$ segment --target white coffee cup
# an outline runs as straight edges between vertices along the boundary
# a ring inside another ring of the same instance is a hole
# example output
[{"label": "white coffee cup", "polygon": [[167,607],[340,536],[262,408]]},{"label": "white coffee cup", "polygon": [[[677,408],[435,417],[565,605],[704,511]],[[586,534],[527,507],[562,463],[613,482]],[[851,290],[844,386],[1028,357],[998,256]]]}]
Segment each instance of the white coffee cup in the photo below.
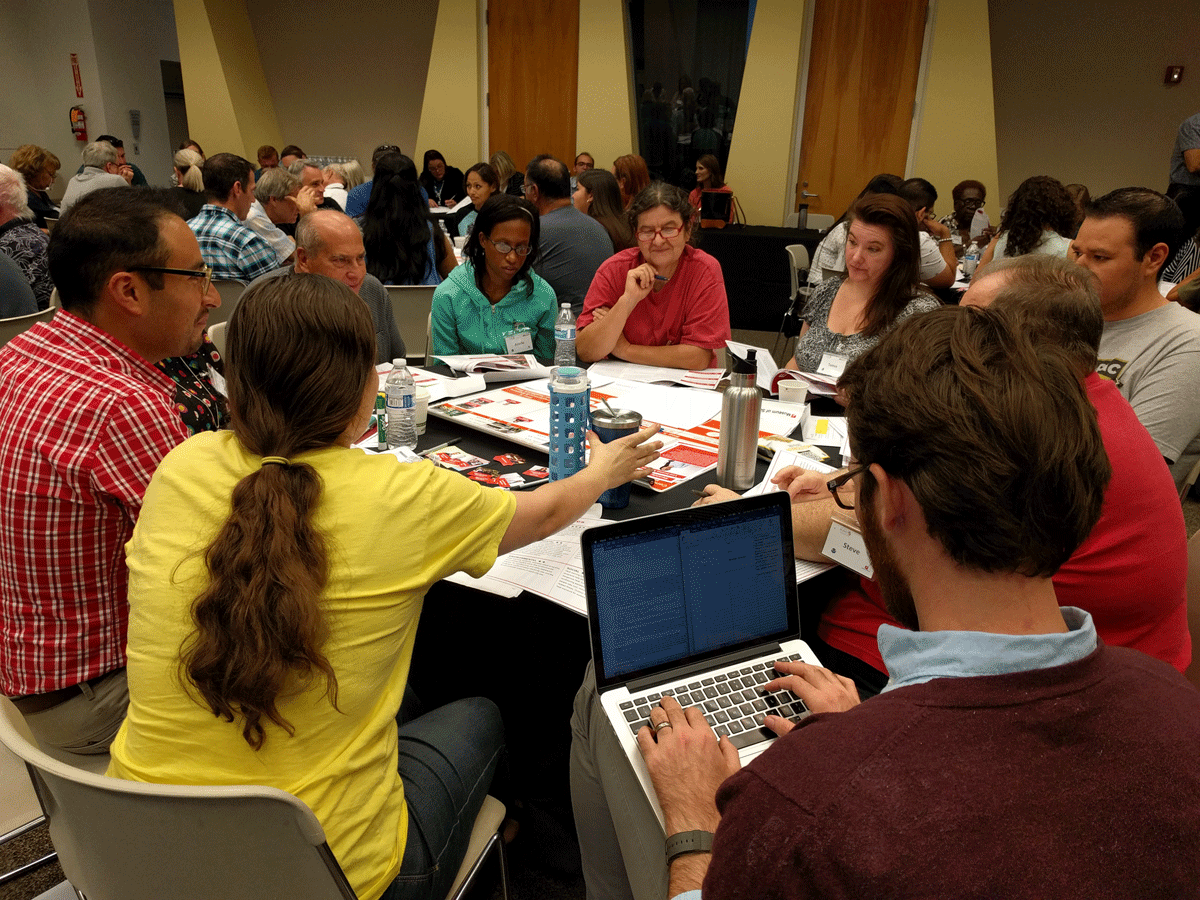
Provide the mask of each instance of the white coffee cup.
[{"label": "white coffee cup", "polygon": [[786,379],[780,381],[778,385],[778,395],[780,401],[801,404],[805,402],[807,391],[807,385],[803,382],[792,379]]},{"label": "white coffee cup", "polygon": [[460,251],[464,249],[467,238],[466,236],[458,236],[453,239],[454,245],[455,248]]},{"label": "white coffee cup", "polygon": [[414,399],[415,407],[415,428],[417,435],[424,435],[426,428],[428,411],[428,407],[430,400],[430,394],[424,387],[417,386]]}]

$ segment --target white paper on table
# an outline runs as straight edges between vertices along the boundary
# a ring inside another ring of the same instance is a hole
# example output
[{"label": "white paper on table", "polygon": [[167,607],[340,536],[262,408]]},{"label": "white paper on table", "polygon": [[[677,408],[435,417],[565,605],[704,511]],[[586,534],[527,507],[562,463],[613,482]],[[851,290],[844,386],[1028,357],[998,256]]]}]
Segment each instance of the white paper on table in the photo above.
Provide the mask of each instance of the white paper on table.
[{"label": "white paper on table", "polygon": [[839,451],[844,464],[851,460],[852,456],[850,445],[848,430],[845,438]]},{"label": "white paper on table", "polygon": [[640,413],[644,420],[686,430],[702,424],[719,415],[721,408],[721,395],[711,391],[652,385],[642,385],[634,390],[622,395],[620,401],[622,408],[631,409]]},{"label": "white paper on table", "polygon": [[603,377],[609,380],[617,379],[642,383],[658,383],[675,384],[713,390],[724,376],[725,368],[712,368],[700,370],[688,370],[666,367],[647,366],[615,360],[603,360],[592,364],[588,370],[589,378]]},{"label": "white paper on table", "polygon": [[800,559],[795,559],[795,571],[797,584],[807,581],[828,570],[835,568],[834,564],[828,563],[816,562]]},{"label": "white paper on table", "polygon": [[779,486],[773,484],[772,480],[779,471],[788,466],[795,466],[808,470],[820,473],[830,473],[838,471],[834,467],[801,454],[790,451],[782,450],[775,454],[762,481],[745,492],[742,496],[755,496],[780,490]]},{"label": "white paper on table", "polygon": [[[484,579],[498,583],[515,593],[504,593],[499,590],[492,590],[502,596],[514,596],[522,590],[537,594],[586,617],[586,591],[584,583],[580,536],[585,529],[607,524],[599,515],[597,505],[573,523],[551,537],[511,552],[500,557]],[[459,580],[457,576],[451,580],[476,586],[475,579]]]},{"label": "white paper on table", "polygon": [[764,400],[760,414],[759,431],[779,435],[790,435],[798,425],[802,425],[805,417],[807,406],[803,405],[770,400]]},{"label": "white paper on table", "polygon": [[769,351],[763,348],[730,340],[725,345],[734,356],[744,360],[748,357],[747,350],[754,349],[756,353],[757,376],[756,381],[757,386],[769,393],[773,393],[772,387],[776,376],[780,370]]},{"label": "white paper on table", "polygon": [[498,596],[509,598],[516,598],[521,592],[521,588],[486,574],[480,578],[474,578],[464,572],[456,572],[444,579],[450,582],[488,592]]},{"label": "white paper on table", "polygon": [[811,415],[805,423],[802,438],[805,442],[815,444],[824,447],[842,447],[847,438],[847,431],[846,418],[842,416],[823,416]]}]

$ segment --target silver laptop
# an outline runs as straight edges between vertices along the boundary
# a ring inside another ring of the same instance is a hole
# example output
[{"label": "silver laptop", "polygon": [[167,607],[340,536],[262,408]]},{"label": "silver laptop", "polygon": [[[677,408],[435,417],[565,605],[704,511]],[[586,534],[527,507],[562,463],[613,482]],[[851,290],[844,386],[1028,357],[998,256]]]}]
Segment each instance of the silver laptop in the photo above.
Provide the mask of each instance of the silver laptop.
[{"label": "silver laptop", "polygon": [[785,491],[766,495],[619,522],[585,531],[581,538],[591,642],[597,684],[603,707],[661,823],[666,825],[634,736],[664,694],[673,695],[684,706],[699,706],[716,732],[736,745],[743,765],[764,751],[775,736],[760,725],[768,711],[797,721],[809,712],[791,692],[764,693],[760,686],[775,677],[774,661],[788,659],[820,664],[800,635],[789,498]]}]

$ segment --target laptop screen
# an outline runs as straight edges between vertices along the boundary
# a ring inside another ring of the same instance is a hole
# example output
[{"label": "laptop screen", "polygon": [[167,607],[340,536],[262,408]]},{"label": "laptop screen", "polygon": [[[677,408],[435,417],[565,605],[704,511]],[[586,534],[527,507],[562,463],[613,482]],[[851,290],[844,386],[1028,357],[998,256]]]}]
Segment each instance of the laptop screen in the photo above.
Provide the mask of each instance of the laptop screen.
[{"label": "laptop screen", "polygon": [[799,633],[789,500],[784,492],[621,522],[584,532],[583,556],[597,684],[602,687],[764,643],[796,637]]}]

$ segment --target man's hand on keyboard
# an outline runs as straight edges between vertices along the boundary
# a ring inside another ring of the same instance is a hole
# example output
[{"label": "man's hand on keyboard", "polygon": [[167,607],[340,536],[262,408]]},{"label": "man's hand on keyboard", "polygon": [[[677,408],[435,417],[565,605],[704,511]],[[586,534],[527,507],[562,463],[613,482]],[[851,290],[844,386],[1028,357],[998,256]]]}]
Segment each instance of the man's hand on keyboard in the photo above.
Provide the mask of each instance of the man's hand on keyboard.
[{"label": "man's hand on keyboard", "polygon": [[692,830],[715,831],[720,819],[715,803],[715,795],[720,783],[740,769],[738,752],[729,740],[719,740],[697,707],[683,709],[674,697],[666,696],[651,710],[650,725],[642,727],[636,736],[639,748],[646,762],[663,813],[668,834]]},{"label": "man's hand on keyboard", "polygon": [[[815,713],[847,710],[859,704],[860,700],[853,681],[821,667],[800,662],[777,661],[774,668],[783,675],[761,686],[764,691],[790,690],[803,700],[811,712]],[[775,715],[766,715],[765,726],[780,736],[788,733],[796,726],[791,720]]]}]

